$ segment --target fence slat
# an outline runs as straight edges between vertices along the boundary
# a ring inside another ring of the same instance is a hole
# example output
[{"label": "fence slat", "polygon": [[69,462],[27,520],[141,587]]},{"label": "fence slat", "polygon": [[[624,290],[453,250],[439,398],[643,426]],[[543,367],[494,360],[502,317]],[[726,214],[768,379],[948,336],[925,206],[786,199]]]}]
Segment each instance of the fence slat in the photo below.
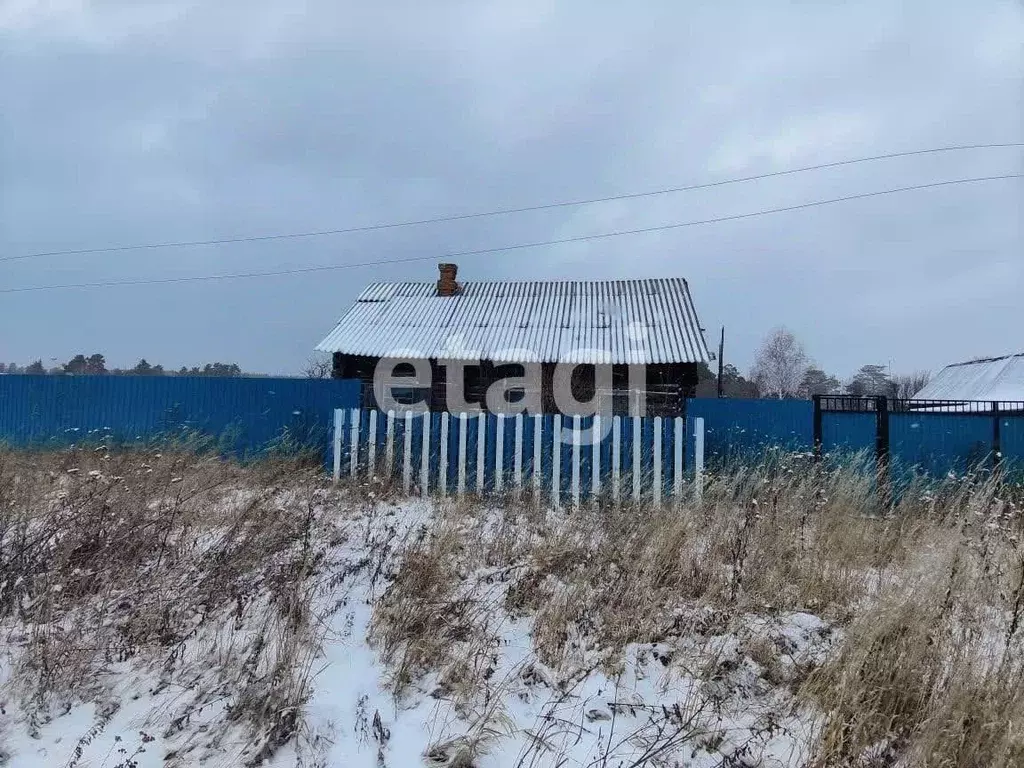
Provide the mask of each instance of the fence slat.
[{"label": "fence slat", "polygon": [[394,443],[395,411],[388,411],[386,417],[385,461],[385,468],[382,474],[386,478],[392,477],[394,473]]},{"label": "fence slat", "polygon": [[593,498],[597,499],[600,493],[601,484],[602,434],[602,418],[600,414],[595,414],[593,422],[593,426],[591,435],[592,467],[591,485]]},{"label": "fence slat", "polygon": [[369,477],[372,478],[376,476],[376,458],[377,434],[378,412],[372,409],[369,416],[368,431],[368,448],[367,452],[368,456],[367,460]]},{"label": "fence slat", "polygon": [[674,420],[674,447],[673,484],[673,496],[677,501],[682,493],[683,451],[685,423],[685,419],[677,416]]},{"label": "fence slat", "polygon": [[620,479],[621,457],[621,416],[613,416],[612,453],[612,466],[611,470],[612,478],[612,495],[613,501],[617,503],[620,497]]},{"label": "fence slat", "polygon": [[695,477],[695,488],[696,496],[699,500],[703,495],[704,479],[705,443],[705,424],[703,418],[698,417],[694,419],[694,426],[695,448],[694,455]]},{"label": "fence slat", "polygon": [[494,488],[496,492],[500,493],[503,489],[504,473],[504,450],[505,428],[505,420],[503,414],[498,414],[496,424],[495,470]]},{"label": "fence slat", "polygon": [[579,414],[572,417],[572,430],[571,475],[570,473],[572,505],[579,507],[581,492],[580,472],[581,466],[581,422]]},{"label": "fence slat", "polygon": [[534,493],[535,497],[539,502],[541,491],[543,478],[542,457],[542,451],[543,427],[542,416],[538,414],[533,417],[534,421],[534,444],[533,479]]},{"label": "fence slat", "polygon": [[655,506],[660,507],[662,498],[662,437],[662,417],[654,417],[653,452],[653,497]]},{"label": "fence slat", "polygon": [[520,413],[515,415],[515,436],[514,465],[515,487],[518,493],[522,487],[523,453],[523,414]]},{"label": "fence slat", "polygon": [[440,448],[439,469],[438,484],[442,497],[447,496],[448,486],[449,458],[448,453],[450,422],[449,413],[445,412],[441,414],[440,435]]},{"label": "fence slat", "polygon": [[632,437],[632,497],[634,501],[639,501],[641,494],[642,464],[642,416],[634,416],[632,420],[633,422]]},{"label": "fence slat", "polygon": [[485,488],[485,475],[486,463],[485,458],[487,439],[486,414],[482,412],[477,416],[477,440],[476,463],[476,489],[479,494],[483,495]]},{"label": "fence slat", "polygon": [[458,470],[457,493],[460,497],[465,494],[466,486],[467,469],[466,462],[467,458],[468,426],[468,414],[462,412],[458,417],[458,427],[459,431],[458,440],[458,451],[457,464]]},{"label": "fence slat", "polygon": [[349,447],[350,453],[350,475],[354,478],[359,470],[360,429],[362,413],[362,409],[351,409],[350,414]]},{"label": "fence slat", "polygon": [[420,471],[421,495],[427,495],[430,485],[430,460],[431,428],[431,415],[429,411],[423,413],[422,418],[421,464]]},{"label": "fence slat", "polygon": [[403,488],[405,492],[408,492],[411,486],[412,470],[412,432],[413,414],[410,410],[405,413],[405,425],[403,437]]},{"label": "fence slat", "polygon": [[552,468],[551,477],[551,497],[553,506],[557,508],[560,502],[561,468],[561,430],[562,414],[555,414],[553,418],[553,425],[551,437],[551,464]]},{"label": "fence slat", "polygon": [[338,408],[334,410],[333,434],[332,475],[333,480],[336,484],[340,479],[341,475],[342,453],[342,444],[344,432],[345,413],[343,409]]}]

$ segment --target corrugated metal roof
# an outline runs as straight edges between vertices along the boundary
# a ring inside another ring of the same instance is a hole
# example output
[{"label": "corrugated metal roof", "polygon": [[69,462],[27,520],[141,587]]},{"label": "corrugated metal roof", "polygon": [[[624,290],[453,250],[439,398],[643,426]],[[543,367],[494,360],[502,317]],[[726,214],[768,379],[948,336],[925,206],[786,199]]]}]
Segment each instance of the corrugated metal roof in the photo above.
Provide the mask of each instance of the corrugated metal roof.
[{"label": "corrugated metal roof", "polygon": [[913,399],[1011,401],[1024,401],[1024,353],[1001,357],[981,359],[950,365],[942,369]]},{"label": "corrugated metal roof", "polygon": [[437,297],[434,282],[375,283],[367,287],[316,350],[354,355],[452,359],[479,359],[507,362],[671,363],[707,362],[711,359],[686,281],[680,278],[618,281],[466,281],[457,297]]}]

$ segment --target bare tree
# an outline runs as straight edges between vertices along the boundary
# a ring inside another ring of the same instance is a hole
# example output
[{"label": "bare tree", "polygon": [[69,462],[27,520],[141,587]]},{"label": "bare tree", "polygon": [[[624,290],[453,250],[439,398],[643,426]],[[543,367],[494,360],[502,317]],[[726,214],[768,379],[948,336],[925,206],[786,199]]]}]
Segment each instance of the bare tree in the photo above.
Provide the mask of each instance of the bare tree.
[{"label": "bare tree", "polygon": [[808,369],[809,361],[803,346],[789,330],[779,327],[770,333],[757,352],[751,375],[763,396],[780,398],[779,399],[798,396],[801,384]]},{"label": "bare tree", "polygon": [[910,374],[900,375],[896,375],[892,377],[893,389],[897,398],[904,399],[911,399],[929,383],[930,375],[928,371],[918,371]]},{"label": "bare tree", "polygon": [[307,378],[324,379],[332,377],[333,370],[331,358],[319,355],[314,355],[308,359],[302,370],[302,375]]}]

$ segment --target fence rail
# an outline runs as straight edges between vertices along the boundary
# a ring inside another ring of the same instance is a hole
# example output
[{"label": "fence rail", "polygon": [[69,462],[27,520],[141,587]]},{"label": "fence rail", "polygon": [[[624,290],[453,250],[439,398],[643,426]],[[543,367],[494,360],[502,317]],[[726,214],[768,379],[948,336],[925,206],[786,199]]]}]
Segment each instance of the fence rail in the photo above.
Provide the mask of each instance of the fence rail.
[{"label": "fence rail", "polygon": [[1009,413],[1024,412],[1024,401],[994,401],[894,399],[883,396],[855,397],[850,396],[823,395],[812,398],[822,412],[876,412],[882,409],[891,412],[950,413],[988,415],[998,412],[1005,412]]}]

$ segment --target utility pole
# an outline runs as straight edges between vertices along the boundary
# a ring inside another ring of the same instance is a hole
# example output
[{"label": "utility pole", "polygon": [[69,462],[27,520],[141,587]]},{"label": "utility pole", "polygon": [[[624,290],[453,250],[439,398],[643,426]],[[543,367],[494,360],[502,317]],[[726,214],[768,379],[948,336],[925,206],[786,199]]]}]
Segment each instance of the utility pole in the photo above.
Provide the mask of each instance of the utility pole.
[{"label": "utility pole", "polygon": [[723,385],[724,355],[725,328],[723,324],[721,331],[721,334],[718,355],[717,398],[723,398]]}]

